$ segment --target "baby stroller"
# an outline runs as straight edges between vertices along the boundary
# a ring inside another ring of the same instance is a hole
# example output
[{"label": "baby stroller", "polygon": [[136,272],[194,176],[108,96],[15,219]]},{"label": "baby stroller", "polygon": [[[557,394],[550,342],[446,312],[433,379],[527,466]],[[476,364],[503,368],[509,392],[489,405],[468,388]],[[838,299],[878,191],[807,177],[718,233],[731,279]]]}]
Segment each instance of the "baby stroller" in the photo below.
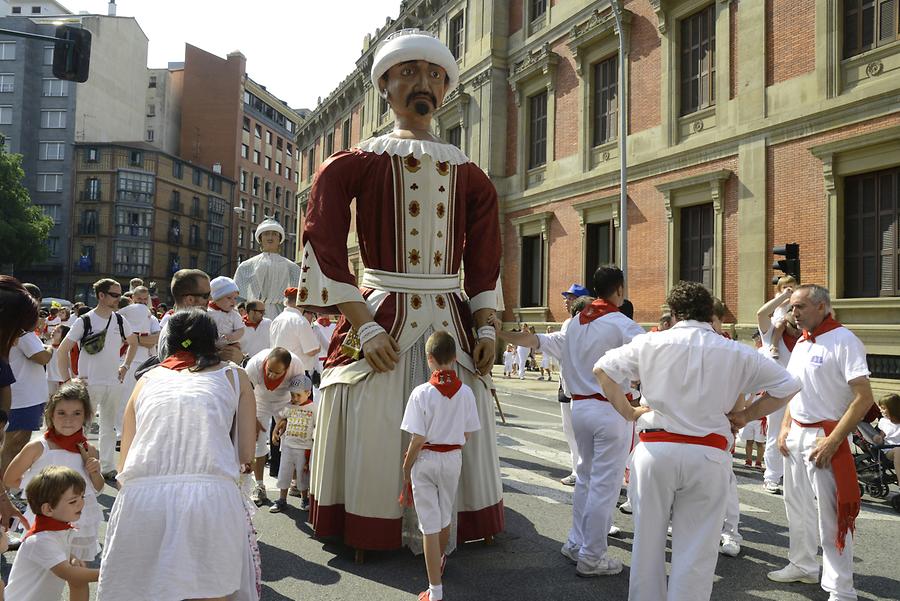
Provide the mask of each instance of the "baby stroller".
[{"label": "baby stroller", "polygon": [[[859,423],[857,428],[853,435],[853,443],[861,451],[854,456],[859,486],[861,494],[867,494],[874,498],[883,499],[889,497],[891,485],[897,486],[898,482],[893,463],[885,454],[883,450],[895,448],[895,445],[879,445],[874,442],[878,433],[877,429],[870,423],[864,421]],[[900,494],[892,496],[891,505],[895,511],[900,512]]]}]

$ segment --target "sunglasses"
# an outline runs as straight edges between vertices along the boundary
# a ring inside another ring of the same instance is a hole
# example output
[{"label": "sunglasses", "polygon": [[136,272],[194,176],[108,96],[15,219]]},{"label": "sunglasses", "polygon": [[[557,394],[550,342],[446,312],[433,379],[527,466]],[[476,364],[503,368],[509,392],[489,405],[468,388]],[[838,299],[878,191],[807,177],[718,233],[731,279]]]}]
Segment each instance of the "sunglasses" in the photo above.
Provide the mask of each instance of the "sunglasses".
[{"label": "sunglasses", "polygon": [[189,293],[184,296],[190,296],[202,298],[202,299],[207,300],[211,297],[211,292],[207,292],[205,293]]},{"label": "sunglasses", "polygon": [[247,309],[247,311],[248,313],[253,312],[263,313],[266,311],[263,309],[257,309],[249,308],[251,309]]},{"label": "sunglasses", "polygon": [[107,292],[106,291],[105,295],[114,298],[118,298],[122,296],[121,293]]}]

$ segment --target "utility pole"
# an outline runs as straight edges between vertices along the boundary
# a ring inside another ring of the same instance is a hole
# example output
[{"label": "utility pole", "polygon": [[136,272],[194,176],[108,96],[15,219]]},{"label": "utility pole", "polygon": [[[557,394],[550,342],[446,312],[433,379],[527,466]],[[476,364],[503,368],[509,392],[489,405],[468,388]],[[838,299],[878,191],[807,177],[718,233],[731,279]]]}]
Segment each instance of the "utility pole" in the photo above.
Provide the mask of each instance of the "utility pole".
[{"label": "utility pole", "polygon": [[625,42],[622,25],[621,7],[618,0],[610,0],[610,5],[615,21],[618,43],[618,82],[617,89],[619,100],[618,148],[620,167],[620,191],[619,214],[620,231],[619,242],[619,265],[625,275],[625,292],[627,298],[628,286],[628,261],[627,250],[628,228],[627,175],[627,146],[626,141],[627,133],[628,93],[626,78],[626,61]]}]

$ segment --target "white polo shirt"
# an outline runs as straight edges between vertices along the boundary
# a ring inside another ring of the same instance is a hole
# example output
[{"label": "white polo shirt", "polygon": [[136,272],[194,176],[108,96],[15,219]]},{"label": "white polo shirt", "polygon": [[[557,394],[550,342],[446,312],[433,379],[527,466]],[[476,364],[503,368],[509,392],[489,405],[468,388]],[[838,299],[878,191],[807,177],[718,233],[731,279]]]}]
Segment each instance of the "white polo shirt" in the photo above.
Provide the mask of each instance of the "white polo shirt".
[{"label": "white polo shirt", "polygon": [[[561,367],[561,376],[565,381],[567,391],[570,395],[589,395],[603,392],[593,372],[594,364],[610,350],[621,346],[646,333],[644,329],[620,312],[612,312],[585,324],[581,324],[578,316],[564,322],[560,331],[547,334],[537,334],[541,350],[557,358]],[[616,379],[626,392],[630,391],[630,379]]]},{"label": "white polo shirt", "polygon": [[305,370],[299,357],[292,353],[291,363],[287,370],[284,378],[278,387],[274,390],[268,390],[265,385],[264,366],[265,361],[272,348],[265,348],[249,359],[245,369],[249,379],[254,387],[254,394],[259,404],[268,403],[277,410],[290,401],[290,392],[289,388],[290,382],[295,376],[303,374]]},{"label": "white polo shirt", "polygon": [[17,339],[9,354],[9,365],[17,381],[11,385],[12,400],[11,409],[17,409],[35,406],[47,401],[47,376],[43,365],[36,363],[28,358],[46,349],[39,338],[34,332],[29,332]]},{"label": "white polo shirt", "polygon": [[739,396],[765,390],[775,397],[787,397],[800,390],[800,382],[776,363],[764,357],[751,347],[728,339],[717,333],[709,323],[694,321],[680,321],[668,330],[637,337],[628,344],[608,352],[595,364],[616,381],[641,380],[643,403],[654,410],[638,419],[638,430],[663,429],[671,433],[702,437],[714,433],[719,434],[732,441],[731,425],[725,414],[733,409]]},{"label": "white polo shirt", "polygon": [[[92,355],[82,350],[79,354],[78,369],[79,377],[85,380],[88,385],[119,385],[118,368],[122,362],[120,355],[120,348],[126,342],[122,339],[115,312],[111,314],[111,319],[98,317],[94,309],[86,314],[91,323],[91,333],[96,334],[106,329],[104,347],[99,353]],[[65,339],[80,344],[84,332],[84,322],[80,317],[72,326]],[[131,335],[133,331],[127,319],[123,319],[123,331],[126,338]]]},{"label": "white polo shirt", "polygon": [[264,349],[272,347],[270,335],[270,331],[272,320],[268,318],[264,317],[256,328],[245,325],[245,332],[243,336],[240,340],[240,345],[243,352],[252,357],[260,351]]},{"label": "white polo shirt", "polygon": [[814,423],[824,420],[840,420],[855,396],[848,382],[856,378],[870,375],[866,360],[866,351],[861,341],[846,327],[838,327],[815,337],[815,342],[801,339],[794,348],[787,370],[802,383],[802,389],[791,401],[789,407],[791,417],[800,423]]},{"label": "white polo shirt", "polygon": [[401,429],[407,432],[424,436],[427,442],[434,444],[465,445],[465,433],[477,431],[481,428],[474,395],[470,387],[464,384],[460,388],[450,399],[429,383],[418,385],[411,393],[406,407],[401,425]]},{"label": "white polo shirt", "polygon": [[292,352],[300,358],[306,371],[314,370],[318,356],[311,356],[307,354],[319,347],[319,341],[308,321],[298,309],[286,306],[280,314],[273,319],[270,329],[270,339],[272,347],[282,347]]}]

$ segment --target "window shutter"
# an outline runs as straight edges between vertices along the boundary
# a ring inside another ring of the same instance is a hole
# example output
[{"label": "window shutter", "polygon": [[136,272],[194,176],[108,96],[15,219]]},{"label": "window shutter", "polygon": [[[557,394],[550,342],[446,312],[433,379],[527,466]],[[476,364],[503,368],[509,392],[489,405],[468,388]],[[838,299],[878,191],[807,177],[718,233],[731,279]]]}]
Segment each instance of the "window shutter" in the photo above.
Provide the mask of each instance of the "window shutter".
[{"label": "window shutter", "polygon": [[898,204],[900,204],[900,189],[900,171],[895,171],[884,174],[880,177],[878,211],[878,225],[881,238],[880,251],[880,269],[881,283],[879,292],[880,296],[896,296],[898,287],[897,275],[899,266],[898,262]]},{"label": "window shutter", "polygon": [[880,0],[878,7],[878,45],[896,40],[897,35],[897,0]]}]

